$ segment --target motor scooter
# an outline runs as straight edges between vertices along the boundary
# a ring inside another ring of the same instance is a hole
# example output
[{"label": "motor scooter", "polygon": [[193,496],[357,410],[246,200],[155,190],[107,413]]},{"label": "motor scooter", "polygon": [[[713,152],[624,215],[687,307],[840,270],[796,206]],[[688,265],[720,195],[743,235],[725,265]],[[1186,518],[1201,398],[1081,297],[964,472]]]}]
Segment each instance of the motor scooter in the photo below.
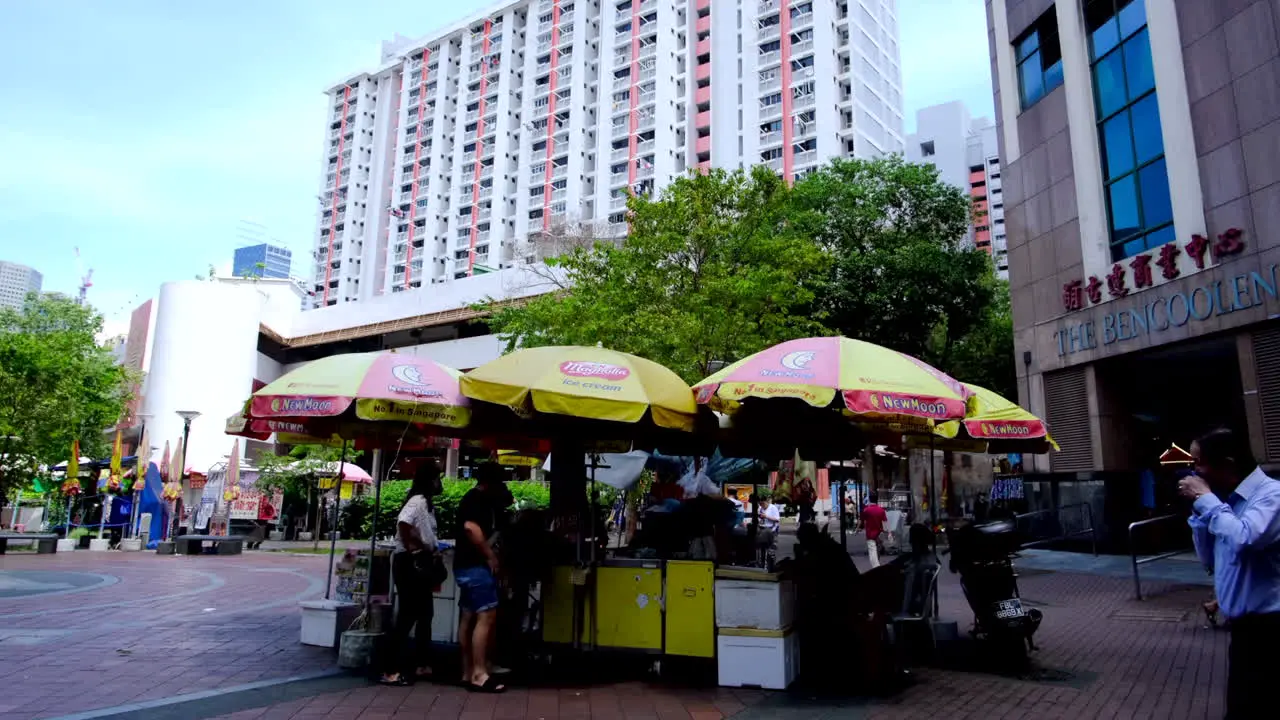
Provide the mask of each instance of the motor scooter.
[{"label": "motor scooter", "polygon": [[964,595],[975,616],[974,625],[971,635],[988,643],[996,654],[996,660],[1014,670],[1024,669],[1029,662],[1028,653],[1037,649],[1033,637],[1043,618],[1041,610],[1025,607],[1020,596],[1012,559],[1023,543],[1014,520],[1002,520],[958,529],[951,536],[950,569],[959,574]]}]

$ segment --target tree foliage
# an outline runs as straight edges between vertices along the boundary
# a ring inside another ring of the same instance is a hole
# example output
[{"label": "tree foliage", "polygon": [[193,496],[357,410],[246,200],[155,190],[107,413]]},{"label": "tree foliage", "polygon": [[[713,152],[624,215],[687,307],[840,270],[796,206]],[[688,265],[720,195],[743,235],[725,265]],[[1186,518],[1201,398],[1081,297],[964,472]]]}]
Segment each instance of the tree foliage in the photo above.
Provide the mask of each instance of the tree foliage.
[{"label": "tree foliage", "polygon": [[631,232],[621,244],[603,242],[575,248],[549,263],[564,273],[565,291],[536,297],[523,306],[498,309],[489,322],[510,348],[566,344],[603,346],[643,356],[667,366],[691,383],[705,376],[713,360],[731,360],[784,340],[820,332],[823,328],[813,317],[815,294],[825,263],[818,246],[796,235],[787,221],[789,188],[771,172],[759,168],[752,173],[718,171],[678,178],[655,199],[636,197],[630,201]]},{"label": "tree foliage", "polygon": [[109,439],[103,431],[120,420],[136,378],[116,363],[109,351],[97,344],[96,337],[102,328],[102,317],[92,309],[64,296],[30,295],[22,310],[0,309],[0,454],[8,460],[0,464],[0,494],[7,494],[14,487],[33,476],[41,465],[52,465],[68,460],[73,441],[79,440],[82,454],[102,458],[109,452]]},{"label": "tree foliage", "polygon": [[711,372],[713,361],[733,361],[786,339],[830,333],[870,341],[922,358],[959,377],[999,392],[1010,392],[1013,380],[1007,289],[996,279],[989,255],[963,243],[970,220],[971,201],[960,189],[943,184],[933,166],[910,164],[896,156],[872,160],[839,159],[789,186],[766,168],[728,173],[719,170],[678,178],[655,199],[636,197],[629,202],[631,231],[621,243],[578,244],[549,262],[558,292],[540,296],[521,306],[494,307],[489,324],[512,348],[553,344],[602,345],[653,359],[694,383]]}]

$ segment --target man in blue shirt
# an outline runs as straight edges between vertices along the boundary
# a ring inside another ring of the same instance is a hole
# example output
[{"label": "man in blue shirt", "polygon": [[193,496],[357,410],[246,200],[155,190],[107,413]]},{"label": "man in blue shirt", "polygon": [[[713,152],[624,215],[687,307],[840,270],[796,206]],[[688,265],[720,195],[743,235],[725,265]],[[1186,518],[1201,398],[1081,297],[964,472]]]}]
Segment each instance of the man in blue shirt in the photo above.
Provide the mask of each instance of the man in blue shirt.
[{"label": "man in blue shirt", "polygon": [[1189,520],[1197,553],[1204,566],[1214,573],[1215,588],[1221,611],[1232,621],[1227,696],[1227,718],[1274,717],[1274,683],[1280,671],[1280,483],[1254,466],[1246,439],[1225,428],[1204,435],[1191,445],[1196,474],[1179,481],[1179,493],[1193,500],[1193,513]]}]

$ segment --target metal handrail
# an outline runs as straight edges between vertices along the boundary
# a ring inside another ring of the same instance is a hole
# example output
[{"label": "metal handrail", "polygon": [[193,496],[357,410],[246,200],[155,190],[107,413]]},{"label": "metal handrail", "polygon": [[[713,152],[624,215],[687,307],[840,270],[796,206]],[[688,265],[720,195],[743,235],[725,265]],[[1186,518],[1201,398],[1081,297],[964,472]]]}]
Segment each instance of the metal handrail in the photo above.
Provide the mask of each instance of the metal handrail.
[{"label": "metal handrail", "polygon": [[1136,547],[1134,540],[1134,532],[1137,528],[1172,519],[1181,519],[1182,515],[1172,514],[1161,516],[1131,523],[1128,528],[1129,536],[1129,544],[1135,588],[1135,595],[1137,600],[1142,600],[1139,570],[1140,565],[1150,563],[1184,554],[1186,550],[1171,551],[1144,558],[1138,558]]},{"label": "metal handrail", "polygon": [[1092,554],[1098,556],[1096,527],[1093,521],[1092,508],[1091,503],[1083,502],[1063,506],[1055,509],[1043,510],[1020,514],[1015,516],[1015,521],[1021,521],[1026,518],[1044,515],[1054,515],[1059,518],[1058,523],[1060,528],[1064,527],[1060,518],[1062,512],[1070,508],[1082,507],[1088,521],[1088,527],[1069,533],[1064,530],[1061,535],[1055,537],[1043,539],[1023,544],[1022,548],[1032,548],[1062,541],[1088,533],[1091,537]]}]

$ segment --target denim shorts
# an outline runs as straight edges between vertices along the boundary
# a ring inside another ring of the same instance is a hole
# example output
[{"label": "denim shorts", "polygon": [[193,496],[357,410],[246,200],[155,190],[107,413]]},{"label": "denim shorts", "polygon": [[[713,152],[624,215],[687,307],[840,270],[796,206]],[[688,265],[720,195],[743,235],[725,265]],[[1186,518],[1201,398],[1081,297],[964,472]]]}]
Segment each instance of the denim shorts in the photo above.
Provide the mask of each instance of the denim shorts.
[{"label": "denim shorts", "polygon": [[454,571],[456,582],[459,589],[459,606],[461,610],[476,613],[484,612],[496,609],[499,603],[497,583],[490,569],[484,566],[456,569]]}]

